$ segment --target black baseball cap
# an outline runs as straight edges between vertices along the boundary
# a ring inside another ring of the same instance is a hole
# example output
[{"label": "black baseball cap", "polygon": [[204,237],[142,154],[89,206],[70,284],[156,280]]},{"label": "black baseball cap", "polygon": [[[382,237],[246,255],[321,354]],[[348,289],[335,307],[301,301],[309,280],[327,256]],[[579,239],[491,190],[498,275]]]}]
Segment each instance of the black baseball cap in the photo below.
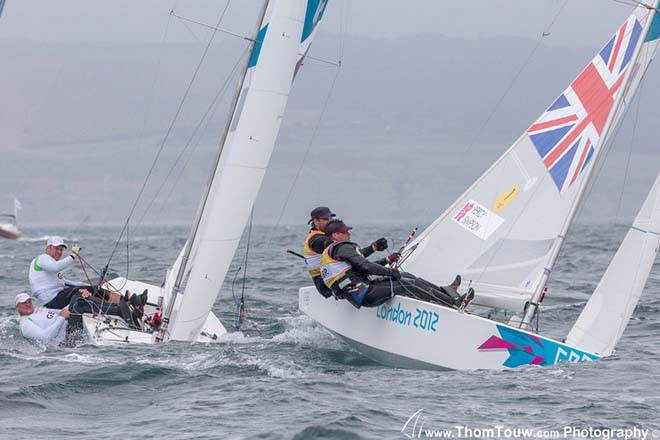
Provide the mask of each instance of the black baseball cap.
[{"label": "black baseball cap", "polygon": [[328,207],[324,206],[320,206],[315,208],[310,212],[310,219],[307,224],[311,224],[313,219],[317,219],[329,217],[336,217],[336,214],[332,213],[332,212]]},{"label": "black baseball cap", "polygon": [[348,226],[341,220],[337,219],[333,219],[325,226],[324,231],[329,237],[332,233],[341,232],[345,233],[353,229],[349,226]]}]

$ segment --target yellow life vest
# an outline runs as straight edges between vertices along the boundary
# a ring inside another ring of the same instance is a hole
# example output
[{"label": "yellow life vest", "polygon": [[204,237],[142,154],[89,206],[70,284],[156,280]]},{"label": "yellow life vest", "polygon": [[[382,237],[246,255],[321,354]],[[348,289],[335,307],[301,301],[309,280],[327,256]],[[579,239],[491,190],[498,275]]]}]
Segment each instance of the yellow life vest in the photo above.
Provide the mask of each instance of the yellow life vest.
[{"label": "yellow life vest", "polygon": [[[322,279],[327,286],[332,289],[332,286],[343,278],[346,273],[351,269],[351,265],[343,261],[337,260],[331,257],[330,255],[335,246],[341,243],[346,243],[344,242],[335,242],[326,248],[321,256],[320,265],[320,271]],[[348,287],[348,285],[344,286],[339,282],[338,287],[342,290]],[[355,245],[356,250],[359,254],[359,247]]]},{"label": "yellow life vest", "polygon": [[312,237],[319,234],[323,235],[324,232],[317,230],[311,230],[306,238],[304,242],[303,250],[303,254],[305,258],[305,262],[306,268],[311,276],[314,278],[320,275],[320,268],[321,254],[317,253],[309,247],[309,242]]}]

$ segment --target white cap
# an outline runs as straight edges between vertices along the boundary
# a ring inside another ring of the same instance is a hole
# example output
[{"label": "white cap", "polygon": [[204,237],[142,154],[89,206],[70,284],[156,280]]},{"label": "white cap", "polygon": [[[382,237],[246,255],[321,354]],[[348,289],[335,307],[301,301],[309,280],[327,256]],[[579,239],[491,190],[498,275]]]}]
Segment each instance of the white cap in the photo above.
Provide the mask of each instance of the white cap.
[{"label": "white cap", "polygon": [[15,305],[17,305],[20,303],[26,302],[26,301],[31,299],[30,295],[26,293],[21,293],[15,296]]},{"label": "white cap", "polygon": [[64,241],[61,237],[57,236],[52,236],[48,238],[46,245],[49,246],[56,246],[54,247],[62,246],[66,248],[67,247]]}]

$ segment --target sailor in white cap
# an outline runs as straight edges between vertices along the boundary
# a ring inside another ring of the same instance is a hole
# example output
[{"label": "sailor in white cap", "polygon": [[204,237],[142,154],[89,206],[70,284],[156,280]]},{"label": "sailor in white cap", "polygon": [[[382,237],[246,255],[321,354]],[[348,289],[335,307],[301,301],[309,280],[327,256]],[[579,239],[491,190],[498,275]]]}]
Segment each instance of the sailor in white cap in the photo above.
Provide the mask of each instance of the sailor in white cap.
[{"label": "sailor in white cap", "polygon": [[38,304],[48,308],[61,309],[65,307],[69,304],[72,291],[76,287],[82,286],[84,284],[68,280],[63,276],[62,272],[71,265],[78,256],[79,248],[76,244],[72,247],[70,256],[63,258],[63,252],[67,247],[63,239],[57,236],[53,236],[48,238],[46,245],[45,253],[38,256],[30,262],[29,275],[30,288]]},{"label": "sailor in white cap", "polygon": [[59,310],[40,307],[35,308],[32,302],[32,298],[26,293],[21,293],[16,296],[15,301],[16,310],[20,316],[19,327],[21,332],[24,337],[39,341],[50,343],[59,343],[64,341],[66,335],[67,319],[71,316],[68,309]]}]

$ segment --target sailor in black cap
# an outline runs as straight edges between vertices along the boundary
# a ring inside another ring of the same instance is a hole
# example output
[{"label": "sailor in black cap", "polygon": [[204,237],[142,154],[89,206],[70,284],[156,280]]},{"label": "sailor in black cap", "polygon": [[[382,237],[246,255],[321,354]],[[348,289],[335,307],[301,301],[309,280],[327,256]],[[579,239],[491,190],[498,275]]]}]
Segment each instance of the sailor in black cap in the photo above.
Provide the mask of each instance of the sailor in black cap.
[{"label": "sailor in black cap", "polygon": [[[305,258],[306,267],[318,291],[326,298],[332,296],[332,292],[325,284],[321,276],[319,267],[322,254],[326,247],[332,243],[332,238],[325,234],[325,226],[337,216],[327,206],[320,206],[313,209],[310,214],[310,220],[307,222],[312,226],[303,244],[303,254]],[[360,250],[363,256],[367,257],[376,251],[382,251],[388,248],[388,242],[383,236],[367,247]]]},{"label": "sailor in black cap", "polygon": [[440,287],[408,273],[401,272],[390,265],[399,259],[400,255],[395,253],[375,262],[366,259],[357,245],[349,240],[352,228],[340,220],[332,220],[325,225],[325,233],[334,241],[323,251],[320,262],[320,271],[323,281],[336,297],[346,299],[356,307],[376,307],[396,295],[401,295],[458,308],[462,306],[466,298],[471,299],[474,293],[459,295],[456,291],[460,282],[460,276],[450,286]]}]

